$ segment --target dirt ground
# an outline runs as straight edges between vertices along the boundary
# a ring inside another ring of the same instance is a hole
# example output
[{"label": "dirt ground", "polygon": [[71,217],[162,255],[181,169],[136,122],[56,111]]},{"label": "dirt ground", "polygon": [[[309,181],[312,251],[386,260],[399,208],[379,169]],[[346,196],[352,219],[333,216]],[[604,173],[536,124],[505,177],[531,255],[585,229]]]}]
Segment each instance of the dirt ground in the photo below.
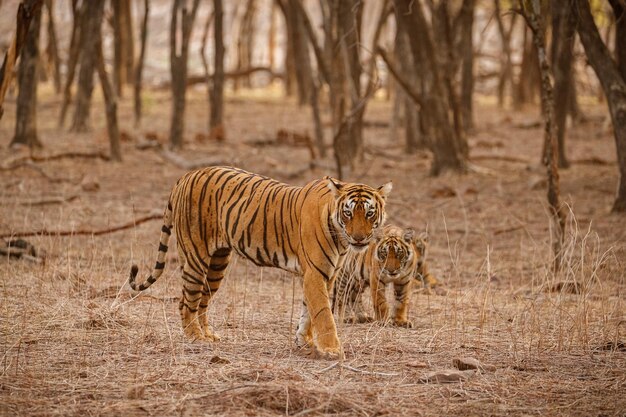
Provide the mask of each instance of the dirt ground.
[{"label": "dirt ground", "polygon": [[[154,263],[161,221],[149,221],[125,230],[97,235],[26,237],[46,257],[43,265],[23,259],[0,258],[0,415],[8,415],[463,415],[626,415],[626,217],[609,213],[617,180],[614,141],[604,123],[606,109],[593,103],[584,107],[589,122],[571,127],[567,145],[574,166],[561,172],[562,198],[569,208],[563,273],[550,274],[550,225],[542,169],[538,165],[542,136],[537,110],[501,111],[487,98],[477,98],[477,127],[470,137],[472,173],[428,177],[429,154],[405,155],[402,137],[389,134],[390,104],[382,99],[371,102],[365,119],[374,123],[365,130],[366,152],[352,179],[376,186],[393,179],[394,189],[388,203],[389,222],[429,231],[430,239],[429,266],[446,288],[436,293],[415,291],[409,312],[414,329],[400,329],[372,324],[338,324],[346,359],[339,363],[308,359],[298,352],[293,343],[301,297],[301,280],[279,270],[258,268],[242,259],[236,260],[209,310],[211,324],[223,339],[218,344],[192,343],[183,339],[178,310],[180,280],[172,253],[164,275],[148,292],[135,296],[126,284],[131,263],[138,263],[143,277]],[[162,142],[167,138],[171,102],[167,92],[149,91],[145,99],[146,114],[142,129],[132,129],[130,98],[121,102],[121,127],[132,137],[123,143],[123,163],[84,158],[61,159],[14,166],[24,152],[7,149],[14,130],[15,103],[10,97],[0,129],[0,235],[32,231],[101,231],[162,211],[172,184],[186,171],[164,160],[158,151],[135,149],[144,133],[154,132]],[[252,145],[253,141],[274,139],[279,128],[313,133],[308,110],[275,94],[241,94],[227,98],[227,141],[220,143],[195,140],[206,127],[207,111],[204,91],[189,91],[185,159],[232,164],[297,185],[334,172],[328,169],[302,170],[309,162],[309,152],[303,147]],[[55,128],[60,100],[45,90],[38,111],[40,135],[45,145],[40,156],[72,151],[108,151],[102,105],[99,97],[92,111],[92,132],[79,135]],[[453,359],[471,356],[492,367],[450,384],[422,382],[426,374],[453,368]],[[61,204],[36,204],[52,197],[69,199]]]}]

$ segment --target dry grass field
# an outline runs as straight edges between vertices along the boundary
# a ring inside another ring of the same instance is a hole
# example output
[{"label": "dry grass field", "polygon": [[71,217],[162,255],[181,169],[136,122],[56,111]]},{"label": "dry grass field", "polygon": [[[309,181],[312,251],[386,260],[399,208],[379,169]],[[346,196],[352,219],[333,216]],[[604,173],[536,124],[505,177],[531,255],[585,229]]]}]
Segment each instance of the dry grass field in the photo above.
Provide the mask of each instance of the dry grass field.
[{"label": "dry grass field", "polygon": [[[298,352],[293,343],[301,299],[300,279],[278,270],[258,268],[242,259],[236,260],[209,310],[211,324],[223,339],[218,344],[192,343],[183,338],[178,311],[180,280],[173,250],[164,276],[144,294],[133,294],[126,284],[131,263],[137,263],[143,277],[154,263],[161,221],[155,219],[118,232],[93,235],[26,237],[45,258],[44,264],[4,256],[0,261],[0,415],[242,415],[436,416],[441,415],[560,415],[603,416],[626,415],[626,217],[609,213],[617,178],[614,141],[604,125],[605,109],[597,105],[585,107],[589,122],[571,128],[567,146],[574,166],[561,172],[563,202],[569,205],[564,270],[555,277],[550,271],[551,228],[538,158],[543,137],[536,109],[505,113],[483,99],[477,110],[477,128],[470,138],[473,171],[466,175],[428,176],[429,155],[405,155],[401,137],[391,139],[387,128],[374,124],[365,130],[366,156],[354,176],[357,181],[377,185],[391,179],[395,185],[388,205],[389,221],[430,232],[429,268],[445,285],[437,292],[416,291],[409,310],[414,329],[401,329],[371,324],[338,324],[346,360],[337,363],[310,359]],[[7,149],[14,129],[15,99],[10,99],[0,126],[0,235],[33,231],[98,231],[129,223],[163,209],[171,186],[185,171],[164,160],[157,150],[138,150],[135,145],[145,133],[155,132],[162,142],[167,138],[170,104],[167,92],[147,92],[143,129],[133,130],[129,100],[121,103],[121,126],[132,137],[123,143],[123,164],[84,158],[70,158],[14,165],[25,153]],[[185,159],[232,164],[297,185],[333,172],[328,170],[302,171],[310,159],[306,148],[252,145],[253,141],[272,139],[280,128],[312,133],[308,111],[281,98],[230,97],[227,101],[227,141],[220,143],[195,140],[207,123],[204,92],[192,91],[188,101]],[[59,100],[45,91],[38,110],[40,134],[45,146],[40,155],[108,149],[101,100],[97,100],[92,113],[93,132],[83,135],[56,129]],[[454,368],[453,361],[468,356],[490,365],[451,384],[424,381],[427,374]],[[375,122],[389,122],[390,104],[382,100],[371,103],[366,119]],[[61,197],[69,200],[57,205],[42,201]]]}]

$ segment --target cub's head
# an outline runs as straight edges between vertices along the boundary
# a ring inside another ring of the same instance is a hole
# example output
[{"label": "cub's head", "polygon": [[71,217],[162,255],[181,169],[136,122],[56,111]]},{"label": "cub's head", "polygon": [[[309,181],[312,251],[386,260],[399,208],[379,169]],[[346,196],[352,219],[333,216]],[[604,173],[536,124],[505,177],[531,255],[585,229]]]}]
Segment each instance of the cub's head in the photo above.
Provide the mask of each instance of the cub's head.
[{"label": "cub's head", "polygon": [[362,184],[342,183],[330,177],[326,177],[328,187],[334,196],[334,206],[331,212],[335,226],[341,236],[354,251],[364,251],[373,240],[378,229],[383,226],[386,217],[385,210],[385,200],[392,188],[393,183],[389,182],[376,189]]},{"label": "cub's head", "polygon": [[426,246],[427,238],[425,234],[417,235],[413,229],[402,229],[398,227],[389,225],[385,227],[383,236],[376,245],[374,249],[374,258],[378,265],[382,273],[392,277],[399,276],[407,272],[413,272],[422,265],[426,252]]}]

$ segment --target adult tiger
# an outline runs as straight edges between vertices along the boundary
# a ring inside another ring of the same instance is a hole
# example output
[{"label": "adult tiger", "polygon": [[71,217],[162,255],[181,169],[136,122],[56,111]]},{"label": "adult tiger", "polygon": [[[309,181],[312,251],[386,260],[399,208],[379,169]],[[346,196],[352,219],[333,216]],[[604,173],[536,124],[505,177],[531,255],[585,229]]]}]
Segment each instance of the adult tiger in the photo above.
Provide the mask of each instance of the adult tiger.
[{"label": "adult tiger", "polygon": [[424,260],[426,252],[427,238],[425,234],[416,235],[414,229],[404,229],[391,225],[386,225],[383,230],[383,236],[377,241],[370,243],[367,251],[349,257],[338,274],[333,300],[333,308],[342,318],[347,313],[347,321],[368,322],[374,319],[366,313],[362,304],[361,294],[370,286],[376,319],[385,322],[390,319],[389,310],[385,296],[386,284],[394,284],[395,303],[392,324],[403,327],[412,327],[412,323],[408,319],[408,307],[413,281],[419,280],[425,283],[432,284],[437,282],[429,273]]},{"label": "adult tiger", "polygon": [[311,346],[320,356],[331,359],[340,356],[340,345],[328,295],[337,271],[349,250],[364,251],[385,220],[385,198],[393,187],[390,181],[377,189],[361,184],[343,183],[328,177],[310,182],[302,187],[290,186],[265,177],[230,167],[208,167],[185,174],[173,188],[165,211],[156,264],[152,273],[144,283],[138,285],[134,282],[138,271],[137,265],[132,265],[129,283],[132,289],[141,291],[147,288],[157,280],[164,270],[168,241],[173,227],[176,233],[183,280],[182,298],[179,305],[184,333],[194,339],[214,341],[219,339],[208,324],[207,309],[211,298],[219,288],[233,252],[242,256],[257,265],[277,267],[303,276],[303,307],[296,338],[299,347]]}]

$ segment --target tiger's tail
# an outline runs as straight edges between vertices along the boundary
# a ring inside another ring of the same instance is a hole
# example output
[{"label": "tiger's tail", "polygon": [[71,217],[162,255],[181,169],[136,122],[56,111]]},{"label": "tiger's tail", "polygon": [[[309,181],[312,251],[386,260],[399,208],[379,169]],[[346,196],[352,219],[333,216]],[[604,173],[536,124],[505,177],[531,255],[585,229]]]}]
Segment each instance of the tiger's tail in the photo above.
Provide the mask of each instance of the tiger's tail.
[{"label": "tiger's tail", "polygon": [[166,256],[168,249],[168,243],[171,235],[172,225],[172,205],[169,201],[163,217],[163,224],[160,237],[156,264],[150,276],[144,282],[139,285],[135,282],[136,277],[138,273],[138,265],[132,264],[129,281],[129,286],[136,291],[142,291],[150,287],[162,274],[164,270],[166,262]]}]

